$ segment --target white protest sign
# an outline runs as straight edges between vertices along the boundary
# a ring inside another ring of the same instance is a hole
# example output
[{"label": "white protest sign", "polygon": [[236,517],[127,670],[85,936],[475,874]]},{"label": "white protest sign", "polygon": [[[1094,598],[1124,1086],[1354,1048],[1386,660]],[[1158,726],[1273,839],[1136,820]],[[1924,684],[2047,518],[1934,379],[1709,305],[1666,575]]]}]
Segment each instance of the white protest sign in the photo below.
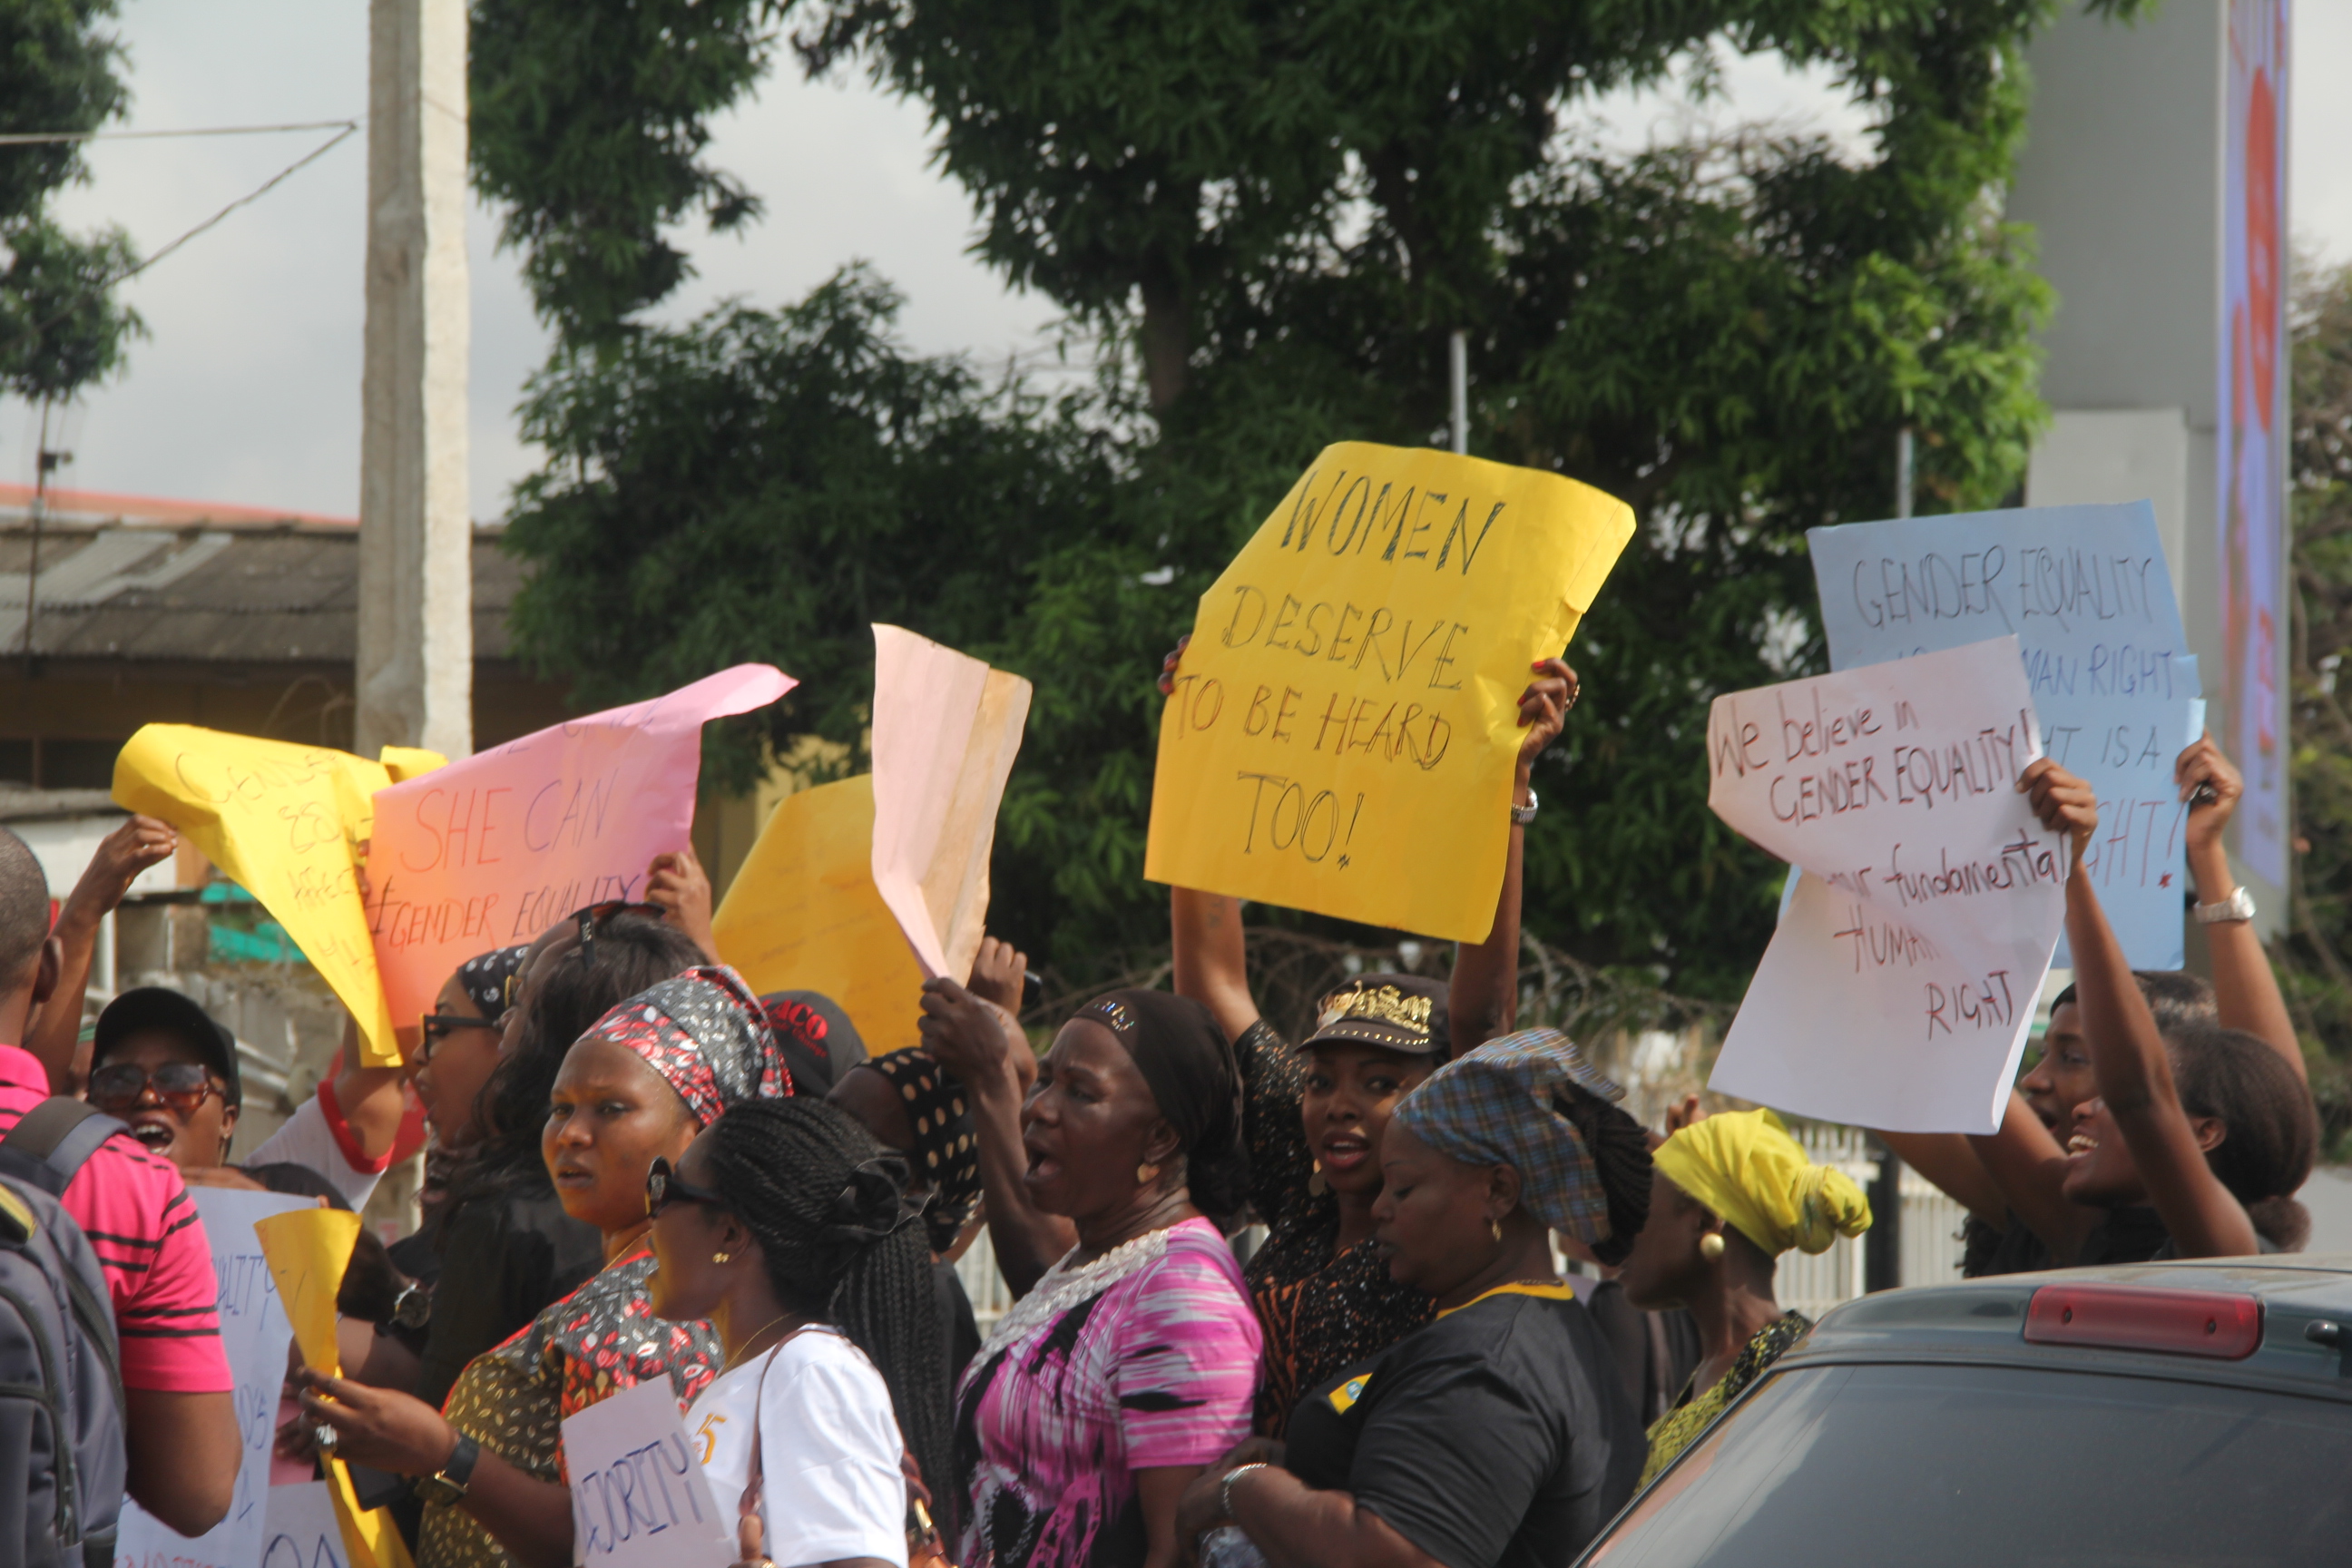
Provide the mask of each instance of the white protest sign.
[{"label": "white protest sign", "polygon": [[1721,697],[1711,707],[1708,741],[1711,808],[1742,836],[1805,870],[1717,1059],[1710,1089],[1800,1114],[1892,1131],[1991,1132],[2011,1080],[2063,916],[2064,841],[2040,828],[2015,781],[2042,748],[2014,637]]},{"label": "white protest sign", "polygon": [[291,1330],[253,1227],[258,1218],[314,1205],[316,1200],[280,1194],[194,1186],[189,1190],[205,1227],[216,1277],[220,1331],[234,1385],[232,1398],[244,1448],[231,1507],[220,1525],[192,1542],[126,1500],[117,1532],[117,1568],[246,1568],[263,1557],[263,1535],[271,1500],[268,1482]]},{"label": "white protest sign", "polygon": [[1841,670],[2014,634],[2047,753],[2096,791],[2102,822],[2084,865],[2129,963],[2140,969],[2178,969],[2183,963],[2186,809],[2172,781],[2175,759],[2205,727],[2200,677],[2182,624],[2148,502],[2014,510],[1815,528],[1807,531],[1832,668]]},{"label": "white protest sign", "polygon": [[667,1378],[628,1388],[563,1420],[562,1437],[574,1516],[574,1563],[591,1568],[709,1568],[735,1560],[733,1513],[721,1514],[698,1456],[685,1434],[677,1400]]},{"label": "white protest sign", "polygon": [[349,1568],[348,1548],[341,1535],[329,1485],[321,1480],[275,1486],[268,1489],[268,1518],[257,1553],[239,1562],[258,1563],[260,1568]]}]

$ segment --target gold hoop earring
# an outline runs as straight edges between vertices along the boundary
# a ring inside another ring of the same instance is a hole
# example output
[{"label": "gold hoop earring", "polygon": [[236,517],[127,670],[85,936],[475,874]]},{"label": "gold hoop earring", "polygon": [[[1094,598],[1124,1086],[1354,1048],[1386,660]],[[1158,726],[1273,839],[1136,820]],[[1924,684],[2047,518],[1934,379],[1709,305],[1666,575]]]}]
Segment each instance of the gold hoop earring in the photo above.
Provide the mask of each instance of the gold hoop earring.
[{"label": "gold hoop earring", "polygon": [[711,1254],[711,1261],[715,1264],[725,1264],[731,1260],[731,1254],[723,1250]]},{"label": "gold hoop earring", "polygon": [[1719,1233],[1710,1232],[1702,1236],[1698,1244],[1698,1249],[1703,1259],[1709,1263],[1719,1261],[1726,1252],[1726,1242]]},{"label": "gold hoop earring", "polygon": [[1136,1179],[1139,1186],[1149,1186],[1156,1180],[1160,1168],[1152,1163],[1139,1163],[1136,1173]]}]

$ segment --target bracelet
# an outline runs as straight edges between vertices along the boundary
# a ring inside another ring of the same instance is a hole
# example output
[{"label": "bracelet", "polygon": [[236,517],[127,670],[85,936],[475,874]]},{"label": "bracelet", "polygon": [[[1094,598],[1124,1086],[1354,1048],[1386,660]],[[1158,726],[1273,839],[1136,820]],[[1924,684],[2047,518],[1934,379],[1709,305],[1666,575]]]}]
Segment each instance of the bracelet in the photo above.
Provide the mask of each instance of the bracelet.
[{"label": "bracelet", "polygon": [[1251,1471],[1270,1468],[1265,1462],[1252,1462],[1236,1467],[1225,1474],[1221,1484],[1221,1505],[1224,1518],[1229,1521],[1234,1519],[1232,1490],[1234,1483],[1239,1477]]},{"label": "bracelet", "polygon": [[2224,900],[2212,903],[2198,903],[2193,906],[2194,918],[2201,924],[2250,922],[2255,916],[2256,907],[2249,891],[2241,884]]},{"label": "bracelet", "polygon": [[1531,824],[1538,813],[1539,800],[1536,791],[1530,786],[1528,790],[1528,803],[1523,807],[1514,805],[1509,809],[1510,821],[1515,825],[1523,826]]}]

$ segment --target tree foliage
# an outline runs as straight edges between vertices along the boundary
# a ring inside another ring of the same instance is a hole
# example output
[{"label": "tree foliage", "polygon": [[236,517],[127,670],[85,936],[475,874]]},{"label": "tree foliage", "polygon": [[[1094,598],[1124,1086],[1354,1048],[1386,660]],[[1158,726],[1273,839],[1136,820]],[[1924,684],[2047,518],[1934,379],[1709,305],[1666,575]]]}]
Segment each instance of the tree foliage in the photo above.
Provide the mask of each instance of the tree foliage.
[{"label": "tree foliage", "polygon": [[[1205,586],[1323,443],[1347,437],[1419,445],[1444,437],[1445,333],[1467,331],[1474,363],[1473,451],[1583,479],[1632,502],[1642,526],[1571,649],[1588,693],[1539,783],[1547,807],[1529,835],[1528,926],[1592,963],[1645,969],[1690,996],[1736,994],[1768,936],[1780,867],[1723,829],[1706,808],[1701,737],[1714,694],[1819,668],[1822,651],[1802,530],[1891,511],[1896,431],[1918,433],[1921,510],[1996,506],[2013,494],[2042,415],[2031,331],[2049,304],[2023,236],[1998,216],[2029,102],[2021,51],[2053,0],[1624,0],[1286,4],[1223,0],[1044,7],[1002,0],[810,0],[790,11],[809,68],[865,68],[929,108],[943,166],[972,192],[982,255],[1063,306],[1113,354],[1101,387],[1053,406],[965,383],[945,404],[1059,478],[981,483],[958,543],[1003,562],[985,605],[918,589],[905,623],[998,659],[1037,682],[1037,705],[999,834],[997,920],[1070,976],[1111,972],[1166,932],[1159,891],[1139,882],[1159,702],[1150,679]],[[774,443],[739,461],[709,454],[665,506],[599,505],[548,523],[571,445],[519,508],[515,538],[569,607],[526,600],[525,641],[549,661],[630,695],[799,637],[796,589],[689,578],[678,567],[833,581],[840,564],[801,554],[806,527],[764,475],[828,472],[844,450],[897,450],[879,404],[842,396],[827,406],[873,433],[765,419]],[[1628,155],[1603,151],[1579,130],[1593,92],[1675,72],[1706,78],[1721,49],[1768,52],[1827,71],[1874,119],[1864,156],[1807,135],[1732,135]],[[697,398],[636,376],[579,361],[576,406],[608,399],[606,468],[675,425],[660,404]],[[792,364],[733,373],[716,321],[693,374],[746,406]],[[731,608],[632,626],[620,613],[651,582]],[[838,600],[841,679],[866,658],[858,612]],[[860,457],[882,516],[898,470]]]},{"label": "tree foliage", "polygon": [[2305,266],[2297,268],[2292,315],[2291,466],[2295,599],[2291,651],[2293,787],[2297,853],[2292,925],[2276,955],[2301,1029],[2335,1059],[2333,1074],[2315,1077],[2315,1089],[2338,1135],[2352,1130],[2352,708],[2347,708],[2347,663],[2352,660],[2352,268]]},{"label": "tree foliage", "polygon": [[[133,264],[129,240],[118,228],[82,237],[67,233],[49,213],[50,197],[63,186],[88,179],[79,142],[48,142],[0,146],[0,386],[29,400],[63,398],[103,377],[119,363],[126,341],[140,329],[137,316],[115,300],[113,289]],[[125,110],[130,94],[120,75],[124,57],[121,42],[107,26],[117,12],[116,0],[13,0],[0,6],[0,133],[26,134],[91,132]]]},{"label": "tree foliage", "polygon": [[500,240],[521,253],[523,275],[541,315],[568,342],[604,342],[621,334],[633,313],[667,296],[692,273],[686,257],[661,231],[699,212],[712,231],[730,230],[758,216],[761,204],[740,183],[703,161],[711,117],[738,100],[768,69],[777,0],[473,0],[469,16],[470,157],[477,189],[506,208]]}]

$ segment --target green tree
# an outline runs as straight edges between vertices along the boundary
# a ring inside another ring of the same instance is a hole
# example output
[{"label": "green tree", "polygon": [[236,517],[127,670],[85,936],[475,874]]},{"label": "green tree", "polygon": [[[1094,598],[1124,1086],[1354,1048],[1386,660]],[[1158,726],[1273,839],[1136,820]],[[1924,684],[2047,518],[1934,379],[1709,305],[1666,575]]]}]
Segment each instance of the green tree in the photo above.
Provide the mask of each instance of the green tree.
[{"label": "green tree", "polygon": [[[1043,9],[1005,0],[812,0],[793,10],[803,62],[816,70],[858,62],[929,108],[944,166],[973,194],[983,256],[1057,301],[1113,355],[1094,398],[1034,412],[1037,451],[1091,465],[1063,487],[1089,498],[1088,527],[971,537],[1020,568],[997,632],[967,640],[1038,682],[1038,704],[999,835],[999,915],[1070,978],[1114,968],[1165,934],[1160,894],[1139,881],[1159,703],[1150,676],[1210,579],[1324,442],[1347,437],[1415,445],[1443,438],[1444,334],[1459,327],[1474,342],[1473,451],[1585,479],[1630,500],[1642,528],[1572,650],[1589,692],[1541,784],[1549,806],[1531,835],[1530,927],[1591,961],[1645,972],[1690,993],[1736,994],[1768,935],[1780,867],[1722,829],[1706,808],[1700,740],[1713,694],[1819,667],[1822,653],[1802,530],[1891,510],[1895,432],[1919,433],[1923,510],[1997,505],[2014,492],[2040,418],[2031,330],[2048,303],[2022,236],[1998,217],[2029,102],[2022,49],[2055,0],[1774,0],[1272,4],[1222,0]],[[1757,137],[1611,156],[1577,137],[1579,108],[1597,90],[1678,70],[1706,78],[1717,48],[1767,52],[1829,71],[1874,120],[1868,154],[1844,157],[1819,138]],[[602,524],[608,579],[653,552],[655,535],[620,511]],[[593,666],[650,687],[649,644]],[[526,632],[545,658],[583,668],[570,644]],[[551,541],[519,541],[546,564]]]},{"label": "green tree", "polygon": [[[134,264],[131,246],[120,228],[81,237],[66,233],[50,214],[50,199],[59,189],[89,178],[79,142],[47,141],[0,146],[0,385],[31,401],[63,398],[103,377],[119,363],[126,340],[140,329],[136,315],[117,302],[112,290]],[[129,92],[120,77],[123,48],[107,25],[116,14],[116,0],[12,0],[0,7],[0,134],[26,135],[91,132],[125,111]]]},{"label": "green tree", "polygon": [[760,202],[739,181],[703,162],[710,119],[750,89],[768,68],[778,0],[473,0],[469,16],[470,160],[477,190],[505,208],[501,243],[520,251],[524,278],[541,314],[568,342],[604,342],[619,335],[633,314],[667,296],[692,273],[688,259],[661,232],[699,212],[714,233],[730,230],[759,216]]},{"label": "green tree", "polygon": [[2293,784],[2297,851],[2291,929],[2276,949],[2284,983],[2303,1033],[2324,1047],[2333,1070],[2315,1070],[2314,1086],[2333,1136],[2352,1134],[2352,710],[2347,708],[2347,660],[2352,660],[2352,268],[2297,268],[2292,311],[2291,458],[2295,602],[2291,648]]},{"label": "green tree", "polygon": [[[1089,531],[1101,507],[1108,469],[1081,430],[1013,385],[984,384],[961,361],[909,357],[890,336],[898,298],[867,270],[853,267],[781,312],[730,304],[679,329],[646,328],[610,346],[563,353],[530,385],[522,429],[550,452],[549,467],[520,487],[510,518],[509,542],[539,563],[512,611],[516,635],[577,674],[583,705],[605,706],[677,686],[742,659],[772,661],[802,679],[795,693],[735,735],[780,742],[810,731],[855,745],[867,719],[874,621],[903,623],[973,652],[998,651],[1011,611],[1027,597],[1026,570],[1003,542],[1024,534],[1042,548]],[[745,783],[758,749],[738,743],[719,759]]]}]

